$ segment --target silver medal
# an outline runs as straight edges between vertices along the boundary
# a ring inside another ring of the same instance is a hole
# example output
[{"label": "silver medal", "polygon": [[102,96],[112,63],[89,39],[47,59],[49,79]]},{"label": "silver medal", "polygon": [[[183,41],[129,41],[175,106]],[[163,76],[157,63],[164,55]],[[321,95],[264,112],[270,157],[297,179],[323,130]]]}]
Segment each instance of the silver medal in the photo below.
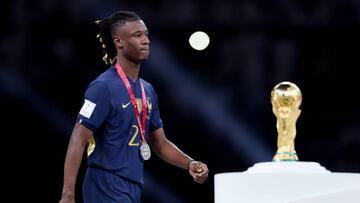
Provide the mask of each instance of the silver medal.
[{"label": "silver medal", "polygon": [[141,156],[143,159],[144,160],[149,160],[151,155],[151,150],[148,144],[143,142],[142,143],[140,147],[140,152]]}]

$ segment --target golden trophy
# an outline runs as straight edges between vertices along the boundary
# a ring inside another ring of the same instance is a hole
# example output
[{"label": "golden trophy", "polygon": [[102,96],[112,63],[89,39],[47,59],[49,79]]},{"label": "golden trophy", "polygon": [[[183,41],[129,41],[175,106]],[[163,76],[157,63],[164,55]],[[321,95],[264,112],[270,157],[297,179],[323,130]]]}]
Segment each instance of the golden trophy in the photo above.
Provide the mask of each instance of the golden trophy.
[{"label": "golden trophy", "polygon": [[328,170],[316,162],[299,161],[295,149],[294,142],[296,134],[296,124],[301,112],[299,108],[302,102],[302,94],[299,88],[291,82],[286,81],[278,84],[271,90],[271,97],[272,109],[277,119],[277,126],[278,138],[277,142],[278,148],[276,154],[271,161],[256,163],[246,171],[218,173],[214,176],[215,194],[215,203],[234,203],[245,202],[260,203],[267,202],[276,203],[280,202],[313,203],[324,203],[335,199],[335,202],[359,203],[360,185],[360,174],[350,173],[335,173]]},{"label": "golden trophy", "polygon": [[298,157],[296,153],[295,148],[294,142],[296,134],[296,122],[301,112],[299,108],[301,104],[302,100],[302,95],[300,89],[293,83],[286,81],[278,84],[272,89],[271,93],[271,97],[272,109],[277,119],[276,125],[278,134],[277,151],[273,159],[274,162],[289,161],[298,161]]}]

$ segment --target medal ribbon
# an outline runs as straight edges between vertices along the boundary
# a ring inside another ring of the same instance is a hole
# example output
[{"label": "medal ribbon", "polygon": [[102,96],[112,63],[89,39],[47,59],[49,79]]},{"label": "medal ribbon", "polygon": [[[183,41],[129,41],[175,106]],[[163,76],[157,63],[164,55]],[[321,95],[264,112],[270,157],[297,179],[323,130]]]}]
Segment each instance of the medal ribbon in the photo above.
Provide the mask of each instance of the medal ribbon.
[{"label": "medal ribbon", "polygon": [[142,117],[140,122],[140,112],[136,103],[136,101],[133,90],[130,84],[128,79],[119,64],[115,64],[115,68],[116,68],[118,74],[122,80],[126,87],[131,100],[132,105],[133,105],[137,121],[140,131],[141,139],[143,143],[146,143],[145,134],[146,125],[147,105],[146,95],[144,87],[140,79],[139,78],[140,82],[142,94]]}]

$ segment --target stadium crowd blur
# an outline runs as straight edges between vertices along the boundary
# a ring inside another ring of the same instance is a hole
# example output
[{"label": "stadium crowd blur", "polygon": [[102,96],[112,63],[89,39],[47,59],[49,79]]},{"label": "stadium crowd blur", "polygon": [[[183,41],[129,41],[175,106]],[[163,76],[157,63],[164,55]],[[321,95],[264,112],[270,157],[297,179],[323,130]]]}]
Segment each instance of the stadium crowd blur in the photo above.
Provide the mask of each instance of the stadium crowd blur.
[{"label": "stadium crowd blur", "polygon": [[[150,32],[151,48],[150,59],[143,64],[141,76],[153,84],[158,94],[160,110],[167,136],[186,152],[208,164],[211,178],[202,186],[191,181],[186,171],[168,165],[154,156],[145,166],[146,173],[144,199],[145,203],[180,202],[214,202],[214,174],[225,172],[241,172],[258,162],[271,161],[276,149],[277,137],[275,117],[272,112],[270,100],[270,90],[280,81],[291,81],[298,85],[303,94],[302,113],[298,121],[295,148],[301,161],[314,161],[334,172],[360,172],[360,119],[359,78],[357,72],[360,66],[360,1],[356,0],[237,0],[201,1],[183,0],[151,1],[129,0],[124,1],[80,0],[65,1],[49,0],[6,0],[1,2],[0,62],[1,128],[3,132],[3,161],[6,173],[12,174],[7,188],[9,197],[15,200],[24,199],[45,202],[57,202],[61,195],[63,163],[71,131],[82,102],[83,93],[87,84],[106,68],[101,59],[102,55],[99,43],[96,38],[97,30],[94,21],[103,18],[116,10],[133,10],[143,18]],[[188,37],[196,30],[206,31],[210,37],[209,47],[202,51],[193,50],[188,43]],[[81,203],[81,185],[78,185],[78,199]]]}]

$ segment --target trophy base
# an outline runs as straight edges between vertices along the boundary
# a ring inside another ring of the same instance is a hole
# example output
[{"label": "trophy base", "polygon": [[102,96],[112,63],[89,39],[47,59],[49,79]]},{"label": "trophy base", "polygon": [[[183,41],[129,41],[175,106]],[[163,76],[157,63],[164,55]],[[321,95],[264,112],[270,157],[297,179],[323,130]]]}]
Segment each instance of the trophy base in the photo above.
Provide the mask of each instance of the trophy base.
[{"label": "trophy base", "polygon": [[296,152],[297,151],[291,151],[287,152],[277,152],[273,159],[274,162],[286,162],[297,161],[299,160],[297,155]]},{"label": "trophy base", "polygon": [[242,172],[232,172],[216,174],[214,178],[215,192],[215,203],[237,203],[241,202],[254,203],[308,203],[337,203],[341,202],[352,203],[359,203],[360,185],[360,174],[350,173],[341,173],[331,172],[327,170],[318,163],[314,162],[307,162],[299,161],[297,162],[263,162],[255,164],[246,171]]}]

